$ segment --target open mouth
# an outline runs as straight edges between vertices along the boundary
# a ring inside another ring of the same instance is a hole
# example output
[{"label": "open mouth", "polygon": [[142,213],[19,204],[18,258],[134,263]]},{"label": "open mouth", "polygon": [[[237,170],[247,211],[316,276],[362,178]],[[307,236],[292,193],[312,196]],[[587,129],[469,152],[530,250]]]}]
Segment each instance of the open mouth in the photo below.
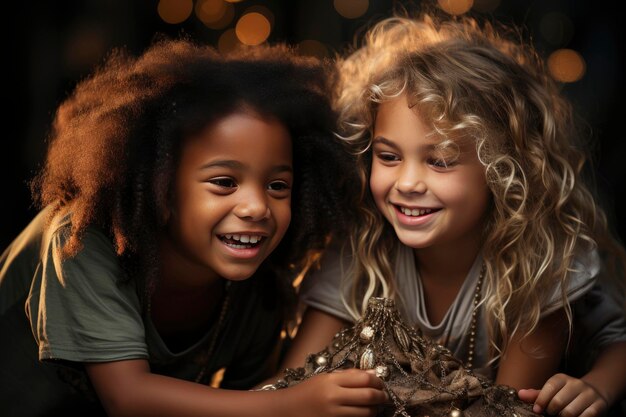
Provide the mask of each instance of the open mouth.
[{"label": "open mouth", "polygon": [[228,246],[235,249],[248,249],[258,247],[261,243],[264,237],[259,235],[231,234],[227,234],[223,235],[218,235],[219,239],[223,242]]},{"label": "open mouth", "polygon": [[442,209],[433,209],[429,208],[421,209],[415,209],[417,208],[412,209],[405,207],[400,206],[396,206],[399,211],[403,214],[410,217],[419,217],[434,213],[441,210]]}]

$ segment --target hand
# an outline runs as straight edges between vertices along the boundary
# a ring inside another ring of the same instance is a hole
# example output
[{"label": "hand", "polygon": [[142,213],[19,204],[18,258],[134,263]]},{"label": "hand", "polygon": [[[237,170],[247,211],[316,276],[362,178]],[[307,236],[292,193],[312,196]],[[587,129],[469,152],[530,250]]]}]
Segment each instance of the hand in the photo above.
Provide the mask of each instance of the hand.
[{"label": "hand", "polygon": [[556,374],[545,383],[541,390],[529,389],[521,389],[518,394],[520,399],[528,403],[534,402],[533,412],[540,414],[544,412],[550,415],[558,415],[562,417],[597,417],[602,415],[607,411],[608,403],[606,399],[591,385],[581,379],[576,378],[563,374]]},{"label": "hand", "polygon": [[381,380],[373,374],[362,370],[352,369],[317,375],[297,385],[286,389],[283,396],[286,409],[284,415],[296,415],[300,417],[374,417],[378,410],[377,406],[386,402],[388,398]]}]

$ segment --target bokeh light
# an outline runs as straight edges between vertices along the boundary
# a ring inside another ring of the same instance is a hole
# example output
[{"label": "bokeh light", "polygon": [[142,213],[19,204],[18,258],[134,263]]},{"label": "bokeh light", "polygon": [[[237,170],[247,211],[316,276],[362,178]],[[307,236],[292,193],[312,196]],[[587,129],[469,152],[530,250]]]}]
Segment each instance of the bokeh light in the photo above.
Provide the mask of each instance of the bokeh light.
[{"label": "bokeh light", "polygon": [[99,62],[106,53],[109,46],[106,40],[104,29],[95,25],[89,25],[85,24],[76,29],[72,35],[68,40],[65,51],[65,61],[68,69],[72,71],[88,71]]},{"label": "bokeh light", "polygon": [[266,17],[259,13],[255,12],[251,12],[243,15],[236,24],[235,30],[237,38],[245,45],[258,45],[266,41],[271,31],[270,23]]},{"label": "bokeh light", "polygon": [[160,0],[157,7],[157,11],[162,20],[170,24],[177,24],[186,20],[191,14],[193,10],[193,0]]},{"label": "bokeh light", "polygon": [[311,56],[322,58],[328,57],[329,53],[328,48],[321,42],[316,40],[308,39],[302,41],[298,43],[297,47],[297,51],[300,55]]},{"label": "bokeh light", "polygon": [[195,13],[199,20],[208,28],[217,30],[222,29],[229,25],[232,21],[235,15],[234,6],[230,3],[228,3],[223,0],[199,0],[196,4],[195,9]]},{"label": "bokeh light", "polygon": [[349,19],[354,19],[359,17],[365,14],[369,7],[369,0],[334,0],[334,7],[337,12],[342,16]]},{"label": "bokeh light", "polygon": [[550,73],[555,80],[566,83],[574,82],[579,80],[584,76],[586,69],[586,64],[584,58],[576,51],[569,49],[560,49],[553,52],[548,58],[548,68]]},{"label": "bokeh light", "polygon": [[467,12],[472,8],[473,4],[473,0],[438,0],[439,7],[448,14],[453,15],[459,15],[463,14]]},{"label": "bokeh light", "polygon": [[218,40],[217,46],[218,50],[222,53],[227,53],[232,51],[236,49],[242,45],[242,44],[236,36],[235,29],[231,28],[221,34]]},{"label": "bokeh light", "polygon": [[259,5],[255,5],[246,9],[242,14],[252,13],[254,12],[259,13],[265,17],[269,22],[270,23],[270,27],[273,28],[275,23],[275,19],[274,15],[272,11],[266,7]]}]

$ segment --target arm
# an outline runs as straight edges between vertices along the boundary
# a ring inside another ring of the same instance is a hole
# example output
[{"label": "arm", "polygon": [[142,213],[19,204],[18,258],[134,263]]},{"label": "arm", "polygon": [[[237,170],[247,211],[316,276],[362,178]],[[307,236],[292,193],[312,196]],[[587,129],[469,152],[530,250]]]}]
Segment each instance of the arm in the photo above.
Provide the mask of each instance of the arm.
[{"label": "arm", "polygon": [[150,373],[148,362],[144,360],[129,360],[113,362],[85,364],[89,376],[108,415],[115,416],[208,416],[233,417],[252,416],[259,417],[288,416],[317,417],[321,415],[330,416],[375,416],[376,405],[382,403],[386,398],[381,381],[372,374],[357,370],[320,375],[291,388],[274,391],[236,391],[211,388],[198,384]]},{"label": "arm", "polygon": [[567,322],[564,310],[559,310],[541,319],[533,333],[525,337],[519,334],[514,335],[502,355],[496,379],[496,383],[510,386],[517,389],[532,387],[537,388],[542,386],[557,370],[567,342]]},{"label": "arm", "polygon": [[520,390],[520,397],[523,401],[536,403],[533,410],[538,413],[544,410],[551,414],[560,414],[570,416],[593,417],[603,415],[606,410],[623,397],[626,392],[626,342],[620,342],[607,347],[599,356],[590,372],[579,379],[563,374],[558,374],[549,379],[541,390]]}]

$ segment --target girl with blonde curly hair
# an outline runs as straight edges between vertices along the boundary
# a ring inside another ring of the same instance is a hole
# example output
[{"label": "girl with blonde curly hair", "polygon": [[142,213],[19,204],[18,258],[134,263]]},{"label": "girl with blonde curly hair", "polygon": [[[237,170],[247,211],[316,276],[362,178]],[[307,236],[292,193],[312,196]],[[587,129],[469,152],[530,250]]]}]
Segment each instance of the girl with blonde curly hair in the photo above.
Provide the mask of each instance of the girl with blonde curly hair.
[{"label": "girl with blonde curly hair", "polygon": [[[623,394],[625,385],[626,337],[623,306],[604,286],[623,279],[624,249],[610,236],[604,215],[581,177],[585,156],[578,141],[572,109],[532,48],[502,30],[467,17],[444,21],[427,14],[419,18],[394,17],[380,22],[367,33],[364,45],[340,62],[335,104],[340,113],[339,136],[355,157],[362,188],[354,204],[354,226],[348,243],[324,255],[320,268],[305,278],[300,295],[307,308],[292,348],[283,364],[288,367],[301,363],[305,352],[319,351],[337,330],[360,316],[371,296],[394,297],[407,320],[426,336],[448,347],[470,369],[517,389],[543,387],[543,391],[520,391],[520,397],[535,402],[534,411],[589,416],[602,413]],[[583,339],[601,353],[594,368],[579,378],[557,373],[580,345],[565,349],[569,341]]]}]

